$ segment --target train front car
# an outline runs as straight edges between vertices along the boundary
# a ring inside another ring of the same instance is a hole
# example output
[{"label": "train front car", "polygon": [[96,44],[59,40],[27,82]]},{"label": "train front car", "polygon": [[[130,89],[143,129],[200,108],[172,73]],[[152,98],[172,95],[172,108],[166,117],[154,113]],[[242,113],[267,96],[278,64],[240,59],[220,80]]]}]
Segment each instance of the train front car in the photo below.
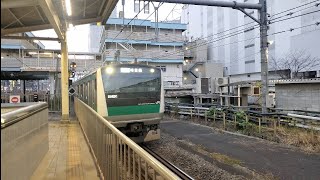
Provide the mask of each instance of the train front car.
[{"label": "train front car", "polygon": [[163,96],[161,76],[161,72],[160,70],[150,66],[133,64],[119,64],[117,65],[113,65],[101,68],[101,73],[106,102],[107,115],[106,119],[112,123],[116,127],[136,142],[143,142],[160,139],[160,134],[159,124],[163,114]]}]

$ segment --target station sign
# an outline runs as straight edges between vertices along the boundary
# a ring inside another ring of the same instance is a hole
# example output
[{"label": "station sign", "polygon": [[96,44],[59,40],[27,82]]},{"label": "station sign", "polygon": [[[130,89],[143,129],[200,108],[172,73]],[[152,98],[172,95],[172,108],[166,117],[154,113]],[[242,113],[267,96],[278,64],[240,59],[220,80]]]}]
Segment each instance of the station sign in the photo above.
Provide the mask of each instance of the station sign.
[{"label": "station sign", "polygon": [[20,103],[20,95],[10,95],[10,103]]}]

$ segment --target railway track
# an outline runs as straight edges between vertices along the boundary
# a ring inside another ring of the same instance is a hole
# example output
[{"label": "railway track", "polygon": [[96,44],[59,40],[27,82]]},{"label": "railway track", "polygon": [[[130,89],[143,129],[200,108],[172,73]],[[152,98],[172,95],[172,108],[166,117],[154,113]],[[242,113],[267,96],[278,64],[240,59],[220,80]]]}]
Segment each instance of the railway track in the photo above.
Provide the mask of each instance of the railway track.
[{"label": "railway track", "polygon": [[174,173],[180,178],[184,180],[194,180],[194,179],[177,167],[159,155],[145,145],[146,144],[141,144],[140,146],[151,155],[164,165],[170,170]]}]

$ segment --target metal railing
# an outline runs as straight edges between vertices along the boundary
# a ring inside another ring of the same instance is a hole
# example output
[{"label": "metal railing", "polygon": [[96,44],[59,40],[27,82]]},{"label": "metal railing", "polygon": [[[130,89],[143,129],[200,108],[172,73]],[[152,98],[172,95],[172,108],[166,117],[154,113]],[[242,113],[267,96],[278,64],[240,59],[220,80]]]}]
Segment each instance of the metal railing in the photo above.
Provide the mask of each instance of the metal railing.
[{"label": "metal railing", "polygon": [[[14,55],[13,53],[8,56],[4,56],[1,60],[1,68],[19,68],[25,71],[48,71],[53,72],[60,71],[60,67],[56,68],[60,63],[60,57],[58,57],[58,52],[51,51],[47,52],[51,55],[40,55],[41,53],[37,50],[33,50],[35,54],[29,56],[25,55],[31,50],[22,50],[22,53],[18,52]],[[101,66],[103,62],[101,59],[101,54],[97,54],[87,53],[88,54],[80,53],[69,53],[68,56],[69,62],[75,62],[77,65],[77,71],[85,71],[92,68],[96,68]]]},{"label": "metal railing", "polygon": [[[107,39],[114,39],[117,35],[117,39],[128,39],[126,38],[130,35],[129,41],[130,40],[138,40],[151,41],[155,38],[155,34],[153,30],[153,32],[139,32],[123,31],[120,35],[118,31],[112,30],[107,30],[105,31]],[[163,33],[159,34],[159,42],[183,42],[183,38],[182,36],[178,34],[171,33],[161,34]]]},{"label": "metal railing", "polygon": [[158,161],[116,128],[109,122],[95,111],[77,98],[75,98],[75,111],[80,124],[89,145],[89,147],[93,155],[98,168],[99,174],[101,179],[153,179],[159,179],[159,178],[172,180],[173,179],[179,179],[176,175]]},{"label": "metal railing", "polygon": [[9,104],[1,104],[1,109],[2,113],[1,118],[1,179],[13,179],[26,180],[30,178],[42,159],[48,151],[49,147],[48,130],[48,114],[47,103],[42,102],[40,103],[31,103]]},{"label": "metal railing", "polygon": [[[147,50],[136,50],[139,54],[135,57],[148,59],[149,58],[153,58],[157,56],[164,56],[166,60],[167,59],[183,59],[183,54],[182,52],[172,53],[176,51],[170,50],[165,50],[153,49],[149,49]],[[125,50],[120,50],[120,53],[121,57],[128,58],[134,58],[134,54]],[[118,49],[107,49],[104,54],[105,57],[113,57],[117,50]]]},{"label": "metal railing", "polygon": [[[223,121],[223,127],[225,130],[227,122],[234,124],[236,127],[239,123],[239,118],[237,121],[237,112],[243,111],[245,116],[245,121],[254,123],[258,124],[259,134],[263,125],[270,127],[270,125],[275,132],[278,125],[284,124],[297,127],[306,129],[310,129],[320,131],[320,112],[318,112],[318,116],[313,116],[301,115],[289,113],[273,112],[266,114],[262,115],[261,112],[256,111],[252,110],[248,107],[232,107],[228,108],[215,105],[203,107],[194,107],[193,105],[187,106],[186,105],[182,106],[178,104],[174,105],[170,104],[166,104],[165,109],[166,112],[190,116],[191,119],[195,117],[201,117],[208,121],[208,119],[212,119],[214,121],[218,120]],[[210,113],[212,109],[216,109],[214,111]]]},{"label": "metal railing", "polygon": [[[24,99],[26,100],[25,102],[36,102],[34,98],[34,94],[37,94],[38,96],[38,101],[45,102],[48,104],[48,108],[49,112],[61,112],[61,95],[59,94],[49,94],[33,93],[25,94],[25,95],[21,93],[16,93],[13,95],[20,95],[20,102],[24,102]],[[1,103],[9,103],[10,97],[12,94],[6,93],[1,93]],[[71,98],[71,96],[69,100],[70,102]]]}]

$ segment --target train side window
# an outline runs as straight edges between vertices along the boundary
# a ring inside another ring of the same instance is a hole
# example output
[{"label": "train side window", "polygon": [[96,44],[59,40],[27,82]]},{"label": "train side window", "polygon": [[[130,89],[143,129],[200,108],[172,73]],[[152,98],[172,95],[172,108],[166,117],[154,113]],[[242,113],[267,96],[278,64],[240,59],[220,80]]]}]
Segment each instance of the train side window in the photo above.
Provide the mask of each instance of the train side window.
[{"label": "train side window", "polygon": [[80,97],[82,100],[83,94],[83,85],[81,83],[80,87],[79,91],[80,89]]}]

